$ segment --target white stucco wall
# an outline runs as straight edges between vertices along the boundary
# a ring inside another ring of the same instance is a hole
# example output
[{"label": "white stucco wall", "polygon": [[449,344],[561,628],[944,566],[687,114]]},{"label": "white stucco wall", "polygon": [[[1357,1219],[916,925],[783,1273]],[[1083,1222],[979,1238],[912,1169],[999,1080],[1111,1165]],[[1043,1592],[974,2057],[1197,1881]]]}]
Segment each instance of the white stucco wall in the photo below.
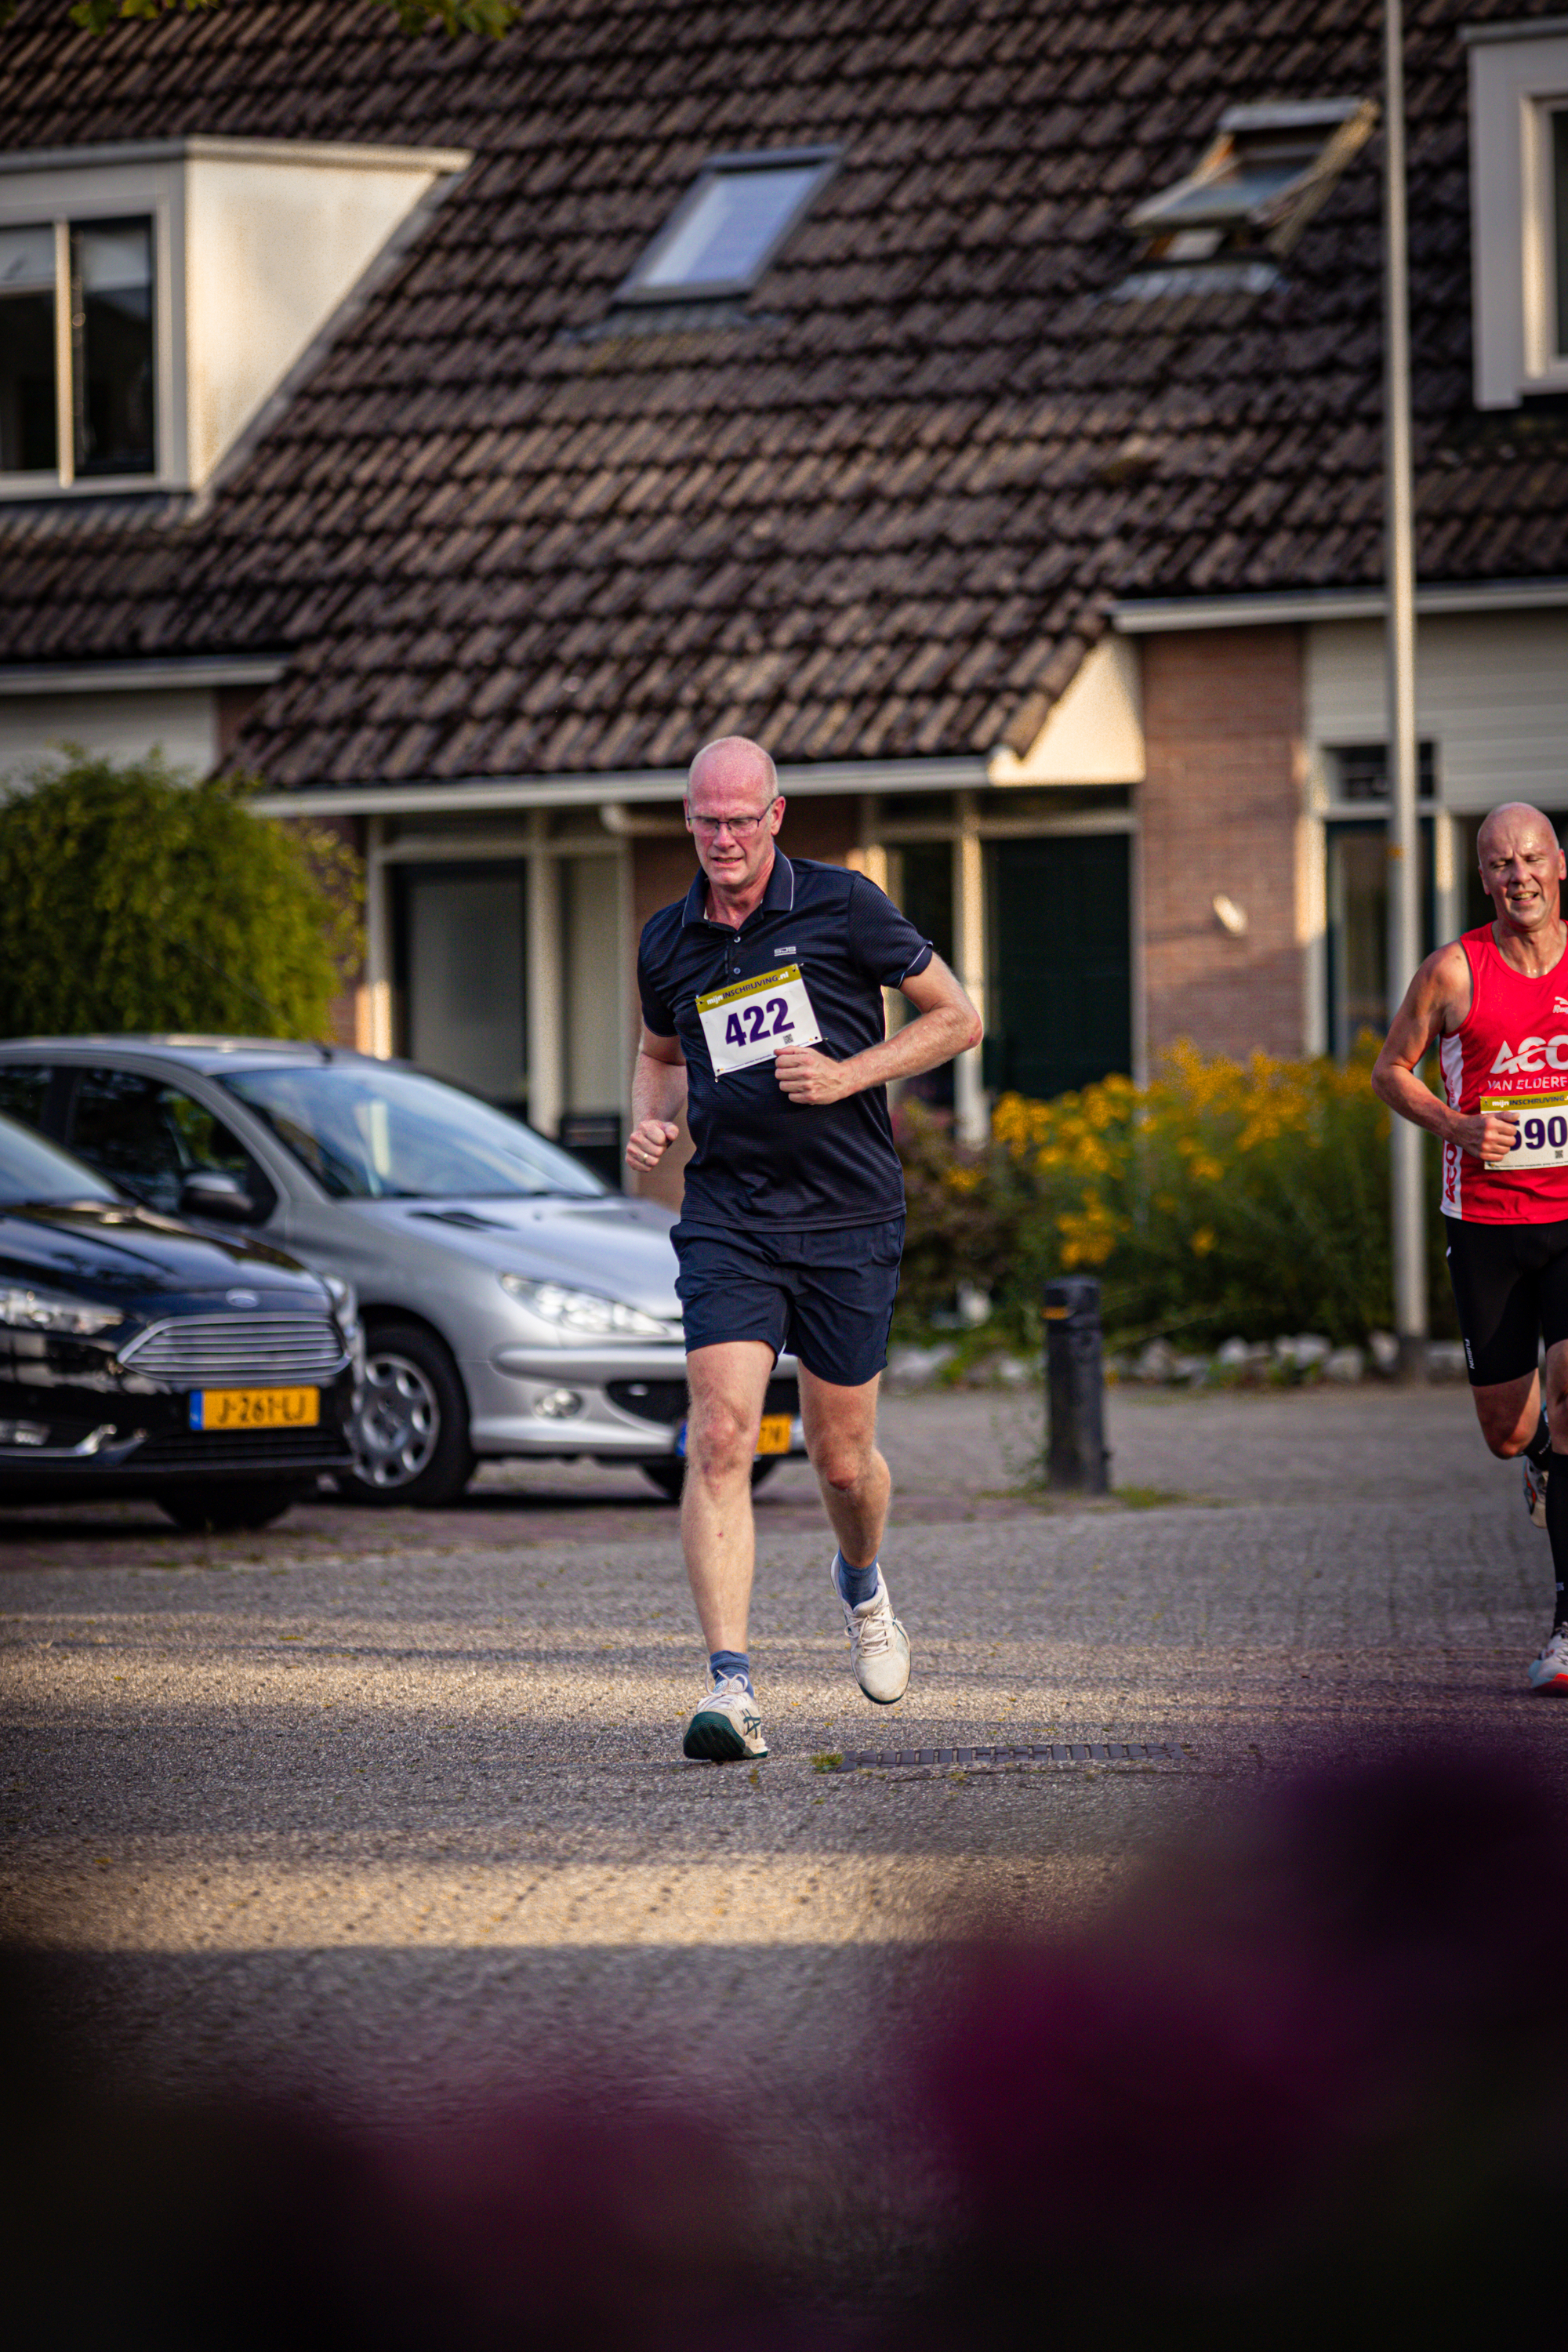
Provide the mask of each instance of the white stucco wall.
[{"label": "white stucco wall", "polygon": [[1004,748],[991,757],[988,780],[994,785],[1138,783],[1146,773],[1139,657],[1135,647],[1122,635],[1108,635],[1092,649],[1047,719],[1039,735],[1022,760]]},{"label": "white stucco wall", "polygon": [[12,783],[44,760],[64,740],[120,760],[141,757],[159,746],[172,764],[205,773],[215,765],[218,755],[216,694],[212,688],[45,695],[0,693],[0,777]]},{"label": "white stucco wall", "polygon": [[185,226],[186,396],[190,479],[200,484],[296,362],[437,177],[435,168],[413,160],[357,162],[329,151],[291,155],[285,150],[258,147],[247,154],[195,142],[186,163]]},{"label": "white stucco wall", "polygon": [[[1439,799],[1455,811],[1482,811],[1509,797],[1526,799],[1554,809],[1568,805],[1568,609],[1433,616],[1420,621],[1417,630],[1417,719],[1419,735],[1436,743]],[[1384,632],[1380,621],[1313,623],[1307,630],[1306,694],[1308,739],[1313,748],[1383,741],[1387,735]]]}]

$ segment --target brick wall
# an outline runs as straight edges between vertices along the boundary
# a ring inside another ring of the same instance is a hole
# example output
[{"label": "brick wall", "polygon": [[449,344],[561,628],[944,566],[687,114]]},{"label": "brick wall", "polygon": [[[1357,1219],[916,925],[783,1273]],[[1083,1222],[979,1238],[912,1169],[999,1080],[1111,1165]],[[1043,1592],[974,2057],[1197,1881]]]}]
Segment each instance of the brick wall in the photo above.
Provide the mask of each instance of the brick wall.
[{"label": "brick wall", "polygon": [[[1296,865],[1305,774],[1302,641],[1298,628],[1257,628],[1155,635],[1142,641],[1147,778],[1142,792],[1145,974],[1150,1052],[1184,1036],[1209,1052],[1295,1055],[1304,1051],[1303,952],[1298,935]],[[1213,911],[1215,894],[1226,896],[1247,915],[1246,935],[1230,937]]]}]

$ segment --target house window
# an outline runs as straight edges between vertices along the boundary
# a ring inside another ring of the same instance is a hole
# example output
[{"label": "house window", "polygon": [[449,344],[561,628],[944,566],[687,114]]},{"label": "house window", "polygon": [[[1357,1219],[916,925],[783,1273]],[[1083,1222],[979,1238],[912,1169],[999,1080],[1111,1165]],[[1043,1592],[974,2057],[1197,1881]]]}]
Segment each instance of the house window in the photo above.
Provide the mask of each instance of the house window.
[{"label": "house window", "polygon": [[831,175],[837,162],[836,151],[820,149],[715,157],[705,166],[690,190],[616,293],[616,302],[685,301],[743,294],[752,289]]},{"label": "house window", "polygon": [[139,476],[155,471],[153,236],[149,217],[61,223],[47,222],[0,228],[0,474],[54,477],[65,485],[79,478]]},{"label": "house window", "polygon": [[70,370],[76,472],[79,476],[151,473],[154,469],[152,221],[142,218],[72,226],[69,236],[71,326]]},{"label": "house window", "polygon": [[0,230],[0,472],[55,472],[58,464],[57,331],[57,242],[52,224]]},{"label": "house window", "polygon": [[[1384,802],[1388,795],[1388,751],[1385,742],[1332,747],[1327,751],[1332,798],[1335,803]],[[1436,792],[1436,745],[1426,739],[1417,744],[1417,794],[1421,799],[1432,799]]]},{"label": "house window", "polygon": [[[1331,822],[1326,828],[1327,907],[1326,943],[1327,1040],[1330,1052],[1342,1060],[1351,1053],[1363,1032],[1370,1030],[1381,1039],[1387,1027],[1389,928],[1387,832],[1383,821]],[[1436,945],[1436,908],[1434,822],[1429,816],[1420,821],[1420,850],[1422,957]]]},{"label": "house window", "polygon": [[1117,290],[1124,296],[1188,290],[1198,280],[1260,290],[1275,280],[1274,262],[1287,254],[1375,127],[1376,107],[1368,100],[1330,99],[1234,106],[1222,113],[1216,131],[1187,177],[1145,199],[1129,216],[1128,228],[1142,242],[1142,265]]},{"label": "house window", "polygon": [[527,873],[521,862],[498,861],[410,866],[401,869],[398,942],[404,1033],[399,1048],[426,1070],[479,1094],[520,1117],[525,1116],[529,1096],[526,1011]]},{"label": "house window", "polygon": [[1503,25],[1472,25],[1459,28],[1470,52],[1472,270],[1476,402],[1481,407],[1514,407],[1531,394],[1568,392],[1568,29],[1561,17]]}]

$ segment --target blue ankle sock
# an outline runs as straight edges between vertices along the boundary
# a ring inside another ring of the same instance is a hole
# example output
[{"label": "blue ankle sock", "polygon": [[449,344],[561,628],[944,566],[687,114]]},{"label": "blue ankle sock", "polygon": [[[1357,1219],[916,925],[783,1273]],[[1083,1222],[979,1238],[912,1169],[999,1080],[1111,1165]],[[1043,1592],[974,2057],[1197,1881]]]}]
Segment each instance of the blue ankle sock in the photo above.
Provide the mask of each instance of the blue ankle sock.
[{"label": "blue ankle sock", "polygon": [[739,1676],[743,1682],[748,1692],[755,1696],[750,1675],[749,1654],[729,1650],[719,1650],[710,1654],[710,1668],[715,1681],[731,1676]]},{"label": "blue ankle sock", "polygon": [[854,1608],[870,1600],[876,1591],[879,1567],[879,1558],[864,1567],[854,1567],[847,1563],[840,1550],[836,1554],[835,1573],[840,1592],[847,1605]]}]

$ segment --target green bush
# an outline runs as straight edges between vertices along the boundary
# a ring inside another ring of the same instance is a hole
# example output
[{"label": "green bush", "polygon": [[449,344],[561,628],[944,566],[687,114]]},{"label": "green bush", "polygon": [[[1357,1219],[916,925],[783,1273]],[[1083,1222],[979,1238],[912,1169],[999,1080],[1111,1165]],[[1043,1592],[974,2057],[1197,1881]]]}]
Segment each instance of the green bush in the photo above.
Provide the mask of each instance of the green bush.
[{"label": "green bush", "polygon": [[[1245,1066],[1178,1045],[1145,1088],[1119,1076],[1046,1103],[1003,1096],[986,1147],[966,1151],[918,1104],[901,1110],[898,1129],[910,1208],[900,1325],[917,1328],[966,1280],[990,1290],[1004,1329],[1026,1342],[1036,1338],[1041,1285],[1055,1274],[1088,1270],[1101,1277],[1107,1335],[1124,1345],[1162,1334],[1200,1345],[1310,1329],[1343,1344],[1393,1325],[1388,1114],[1371,1090],[1369,1041],[1348,1064],[1277,1061],[1258,1054]],[[1434,1328],[1454,1328],[1436,1200],[1436,1154],[1433,1148],[1429,1254]]]},{"label": "green bush", "polygon": [[360,880],[357,862],[338,837],[317,828],[285,828],[246,807],[252,784],[229,779],[188,782],[156,756],[121,765],[72,751],[0,806],[0,1031],[9,1034],[163,1031],[322,1036],[342,964],[357,951]]}]

